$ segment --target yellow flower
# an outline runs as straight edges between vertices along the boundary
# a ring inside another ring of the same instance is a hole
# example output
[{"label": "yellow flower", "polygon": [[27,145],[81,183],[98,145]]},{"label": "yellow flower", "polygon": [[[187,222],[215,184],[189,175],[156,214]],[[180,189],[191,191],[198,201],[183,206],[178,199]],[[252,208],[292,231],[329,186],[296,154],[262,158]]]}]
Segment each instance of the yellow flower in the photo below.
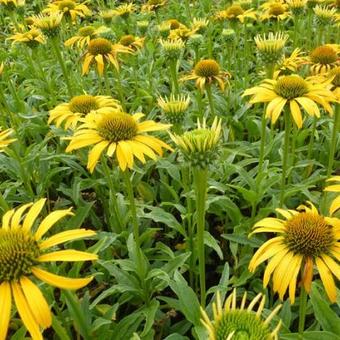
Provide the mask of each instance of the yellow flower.
[{"label": "yellow flower", "polygon": [[[235,288],[232,293],[228,296],[223,304],[219,291],[216,293],[216,302],[212,303],[213,319],[211,321],[206,312],[201,307],[201,313],[202,317],[201,321],[208,332],[209,336],[209,340],[220,340],[243,339],[274,340],[278,339],[278,333],[282,323],[281,319],[273,331],[270,327],[270,322],[280,309],[281,305],[276,306],[264,320],[261,316],[264,308],[266,297],[260,292],[249,304],[246,308],[247,292],[244,293],[239,307],[237,307],[237,292]],[[259,303],[257,310],[253,310],[257,303]]]},{"label": "yellow flower", "polygon": [[265,3],[261,6],[264,10],[264,12],[260,17],[261,21],[273,19],[278,21],[287,19],[290,15],[288,9],[288,5],[282,2],[276,1],[270,1]]},{"label": "yellow flower", "polygon": [[[340,192],[340,180],[340,176],[334,176],[332,177],[327,179],[326,181],[329,182],[338,182],[339,184],[332,184],[328,186],[324,189],[324,191],[329,192]],[[333,201],[331,204],[330,209],[330,213],[332,214],[340,208],[340,195],[338,195]]]},{"label": "yellow flower", "polygon": [[134,35],[125,35],[120,38],[119,43],[121,45],[131,49],[131,50],[136,51],[142,48],[143,48],[145,38],[133,36]]},{"label": "yellow flower", "polygon": [[336,10],[335,8],[331,8],[326,5],[318,5],[313,8],[314,14],[315,12],[316,22],[320,25],[329,25],[333,24],[336,20]]},{"label": "yellow flower", "polygon": [[97,38],[92,40],[91,40],[87,48],[87,51],[85,55],[83,64],[82,69],[82,75],[87,74],[91,63],[96,62],[99,75],[103,75],[106,63],[108,65],[112,64],[118,72],[119,68],[119,65],[117,57],[117,53],[131,53],[130,49],[120,44],[112,44],[109,40],[102,38]]},{"label": "yellow flower", "polygon": [[9,137],[13,132],[13,130],[11,129],[7,129],[3,131],[0,131],[0,153],[10,144],[15,141],[17,140]]},{"label": "yellow flower", "polygon": [[43,240],[43,238],[53,225],[65,216],[72,215],[71,209],[53,211],[34,227],[37,219],[45,204],[46,199],[41,199],[36,202],[23,205],[19,208],[8,211],[3,215],[0,231],[0,299],[1,303],[0,334],[0,339],[6,339],[11,313],[12,297],[18,312],[25,326],[33,339],[43,339],[41,330],[51,326],[52,318],[49,306],[39,288],[30,278],[32,276],[50,285],[64,289],[78,289],[87,285],[94,278],[69,278],[53,274],[41,268],[45,262],[68,261],[89,261],[97,259],[97,255],[71,249],[55,250],[48,252],[51,248],[68,241],[92,236],[96,233],[90,230],[82,229],[64,231]]},{"label": "yellow flower", "polygon": [[127,18],[129,15],[137,10],[136,6],[132,3],[127,3],[129,4],[123,4],[117,7],[113,10],[112,9],[112,14],[115,16],[119,16],[125,18]]},{"label": "yellow flower", "polygon": [[296,73],[298,69],[304,62],[303,52],[298,48],[297,48],[289,55],[291,56],[284,57],[282,61],[276,66],[276,69],[274,73],[274,78],[276,78],[280,75],[282,74],[286,74],[292,72],[292,73]]},{"label": "yellow flower", "polygon": [[220,71],[220,66],[215,60],[211,59],[205,59],[207,60],[202,60],[197,63],[194,68],[192,72],[188,75],[181,78],[182,81],[189,80],[196,80],[196,85],[203,93],[205,86],[217,82],[221,90],[224,91],[226,81],[228,84],[228,79],[231,75],[227,72]]},{"label": "yellow flower", "polygon": [[159,139],[145,134],[146,132],[162,130],[166,130],[171,126],[163,124],[150,120],[139,123],[139,119],[145,116],[141,113],[137,113],[133,115],[117,111],[115,112],[109,111],[96,114],[88,114],[85,118],[85,122],[77,128],[66,151],[67,153],[90,145],[94,145],[88,156],[88,162],[87,167],[92,174],[100,157],[105,150],[108,157],[112,157],[116,153],[117,160],[120,168],[124,171],[128,168],[132,169],[134,162],[134,157],[138,158],[143,164],[146,162],[144,155],[156,160],[156,153],[162,156],[162,148],[171,149],[168,145]]},{"label": "yellow flower", "polygon": [[[263,282],[265,288],[269,282],[271,275],[273,282],[273,291],[279,293],[279,298],[282,300],[288,288],[290,301],[293,304],[295,300],[295,293],[298,276],[300,271],[300,278],[305,289],[309,294],[313,277],[313,268],[315,263],[327,294],[331,302],[336,302],[336,288],[332,273],[339,279],[340,267],[337,261],[340,259],[340,248],[339,244],[340,236],[340,219],[333,217],[325,217],[319,214],[313,203],[308,202],[309,207],[302,205],[298,207],[299,211],[293,210],[276,209],[277,212],[283,216],[285,220],[274,218],[265,218],[258,222],[254,225],[252,234],[261,232],[278,233],[279,235],[265,242],[256,252],[250,262],[249,269],[252,273],[264,261],[269,260],[264,273]],[[337,208],[340,208],[340,201]]]},{"label": "yellow flower", "polygon": [[74,21],[76,20],[78,16],[82,18],[91,15],[91,11],[84,3],[80,4],[77,3],[76,0],[58,0],[48,5],[48,6],[44,11],[43,9],[43,13],[49,13],[53,14],[55,13],[60,14],[63,16],[69,16],[73,22]]},{"label": "yellow flower", "polygon": [[194,18],[191,25],[191,30],[195,31],[195,33],[199,33],[200,34],[204,32],[202,31],[205,31],[209,24],[209,20],[204,18]]},{"label": "yellow flower", "polygon": [[89,44],[90,40],[103,33],[105,33],[109,31],[108,27],[102,26],[101,26],[97,28],[93,26],[84,26],[86,27],[82,27],[78,30],[77,35],[76,35],[65,41],[64,45],[67,46],[72,46],[76,44],[78,48],[83,48],[84,46]]},{"label": "yellow flower", "polygon": [[24,43],[28,45],[29,47],[33,48],[39,45],[39,44],[43,44],[45,43],[45,39],[42,33],[39,29],[33,27],[32,29],[26,32],[22,33],[19,32],[9,37],[8,40],[13,40],[13,44],[18,43]]},{"label": "yellow flower", "polygon": [[336,67],[340,65],[338,59],[338,50],[331,45],[324,45],[316,48],[310,53],[309,60],[311,73],[314,75],[328,72],[331,69]]},{"label": "yellow flower", "polygon": [[101,96],[83,95],[72,97],[71,102],[60,104],[52,110],[50,112],[50,116],[47,124],[53,123],[58,127],[64,123],[64,128],[68,129],[69,127],[74,128],[78,123],[83,118],[90,113],[96,113],[107,112],[107,110],[122,111],[122,108],[118,101],[108,96]]},{"label": "yellow flower", "polygon": [[158,104],[159,106],[163,111],[166,119],[169,123],[174,124],[178,124],[182,122],[184,118],[185,114],[186,111],[190,103],[190,99],[189,96],[186,97],[182,95],[174,96],[176,95],[172,95],[168,98],[167,97],[163,98],[161,96],[158,100]]},{"label": "yellow flower", "polygon": [[336,100],[333,95],[326,87],[325,83],[315,83],[310,79],[304,79],[297,75],[290,75],[286,76],[283,76],[277,79],[266,79],[258,86],[246,90],[243,95],[244,96],[253,95],[249,102],[252,104],[261,102],[268,103],[266,110],[266,117],[271,119],[274,125],[284,108],[289,107],[290,112],[296,125],[301,129],[303,121],[300,106],[311,116],[320,117],[320,112],[317,104],[321,105],[326,111],[332,114],[333,110],[329,103]]},{"label": "yellow flower", "polygon": [[58,13],[52,13],[50,14],[41,14],[34,16],[31,17],[31,18],[33,22],[33,26],[40,29],[43,33],[49,37],[53,37],[57,35],[59,33],[60,25],[62,18],[62,14]]},{"label": "yellow flower", "polygon": [[142,12],[149,12],[158,10],[161,7],[165,6],[167,2],[167,0],[148,0],[146,4],[142,6]]},{"label": "yellow flower", "polygon": [[288,5],[288,7],[293,14],[294,15],[299,15],[303,14],[303,13],[305,9],[307,4],[307,0],[286,0],[286,2]]},{"label": "yellow flower", "polygon": [[6,8],[4,9],[13,10],[17,7],[19,7],[24,6],[25,2],[25,0],[0,0],[0,5],[2,5]]},{"label": "yellow flower", "polygon": [[246,18],[250,18],[251,19],[256,20],[256,12],[252,9],[245,10],[238,4],[233,4],[224,10],[217,12],[214,16],[216,20],[222,20],[239,21],[242,23],[244,22]]}]

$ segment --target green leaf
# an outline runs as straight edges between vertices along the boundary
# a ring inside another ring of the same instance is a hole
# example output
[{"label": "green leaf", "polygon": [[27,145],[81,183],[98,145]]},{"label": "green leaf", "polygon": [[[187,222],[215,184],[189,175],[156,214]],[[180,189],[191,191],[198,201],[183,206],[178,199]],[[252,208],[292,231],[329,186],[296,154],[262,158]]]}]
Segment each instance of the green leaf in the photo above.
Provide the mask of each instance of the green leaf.
[{"label": "green leaf", "polygon": [[340,334],[340,322],[339,317],[330,307],[328,301],[323,298],[318,290],[317,285],[313,282],[311,293],[311,302],[313,306],[315,317],[320,323],[323,330],[326,331],[332,332],[336,334]]},{"label": "green leaf", "polygon": [[216,240],[208,231],[204,231],[204,244],[213,249],[214,249],[217,254],[222,261],[223,258],[223,254],[221,249],[217,241]]},{"label": "green leaf", "polygon": [[299,339],[304,340],[340,340],[339,336],[333,333],[324,331],[312,331],[308,332],[304,332],[302,336],[301,336],[297,333],[284,334],[280,334],[280,340],[295,340]]}]

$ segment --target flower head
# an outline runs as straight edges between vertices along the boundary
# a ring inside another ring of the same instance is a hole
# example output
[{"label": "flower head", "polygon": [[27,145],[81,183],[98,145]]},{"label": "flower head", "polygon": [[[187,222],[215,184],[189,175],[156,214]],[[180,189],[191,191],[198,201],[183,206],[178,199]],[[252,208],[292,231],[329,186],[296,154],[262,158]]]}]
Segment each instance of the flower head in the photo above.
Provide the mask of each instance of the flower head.
[{"label": "flower head", "polygon": [[113,44],[108,40],[104,38],[97,38],[90,41],[84,58],[82,70],[83,75],[88,73],[90,65],[95,62],[97,65],[97,70],[99,75],[103,75],[104,71],[106,65],[112,64],[118,71],[119,69],[119,65],[117,57],[117,53],[131,53],[130,49],[120,44]]},{"label": "flower head", "polygon": [[139,49],[143,48],[145,38],[139,37],[137,37],[133,35],[128,34],[121,37],[119,41],[119,44],[128,48],[129,48],[134,51],[138,51]]},{"label": "flower head", "polygon": [[125,19],[129,17],[130,15],[131,14],[137,10],[136,6],[132,3],[126,3],[128,4],[124,4],[120,5],[113,10],[112,9],[112,13],[114,16],[118,16],[121,17]]},{"label": "flower head", "polygon": [[66,150],[68,152],[91,145],[95,145],[89,153],[87,167],[92,173],[100,157],[105,150],[108,157],[112,157],[116,153],[117,160],[120,168],[124,171],[128,168],[132,168],[134,164],[134,157],[137,157],[143,164],[146,162],[144,155],[156,160],[156,153],[161,156],[163,153],[162,147],[171,151],[170,147],[159,139],[145,134],[147,132],[169,129],[170,125],[161,124],[151,120],[140,122],[138,120],[144,116],[141,112],[133,115],[118,111],[113,112],[108,110],[107,112],[92,114],[88,114],[85,118],[84,123],[77,128]]},{"label": "flower head", "polygon": [[12,129],[7,129],[3,131],[0,131],[0,153],[3,152],[6,147],[13,142],[17,140],[13,138],[9,138],[13,131]]},{"label": "flower head", "polygon": [[122,111],[122,108],[118,101],[110,97],[105,96],[79,95],[81,96],[76,96],[71,99],[70,102],[60,104],[52,110],[50,112],[50,116],[47,124],[54,123],[58,127],[63,124],[65,129],[74,128],[87,114],[94,113],[100,113],[109,110]]},{"label": "flower head", "polygon": [[100,35],[100,34],[108,32],[109,30],[106,26],[101,26],[97,28],[93,26],[86,26],[79,28],[79,29],[76,35],[70,38],[66,41],[64,42],[65,46],[72,46],[76,44],[77,47],[82,48],[85,46],[83,45],[88,45],[91,39],[92,39]]},{"label": "flower head", "polygon": [[205,168],[209,166],[217,156],[216,153],[217,149],[221,136],[221,120],[215,117],[211,128],[208,128],[204,119],[202,123],[198,121],[196,129],[186,132],[182,135],[176,135],[170,134],[171,138],[174,142],[178,146],[185,158],[192,166],[196,167]]},{"label": "flower head", "polygon": [[243,96],[252,95],[250,103],[268,102],[269,103],[266,109],[266,117],[271,119],[273,124],[276,122],[285,107],[289,107],[292,116],[294,121],[299,128],[301,128],[303,121],[300,106],[311,116],[320,117],[320,112],[317,104],[319,104],[328,112],[332,114],[333,110],[329,103],[335,100],[334,96],[326,87],[326,83],[315,83],[310,79],[304,79],[297,75],[280,76],[278,79],[265,79],[260,85],[247,90],[244,92]]},{"label": "flower head", "polygon": [[40,29],[45,35],[49,37],[53,37],[57,35],[59,33],[61,20],[62,20],[62,14],[58,13],[53,13],[49,14],[40,14],[36,16],[32,16],[33,24],[33,26]]},{"label": "flower head", "polygon": [[317,24],[323,26],[329,26],[333,24],[335,22],[336,18],[336,10],[335,8],[331,8],[325,5],[316,5],[313,9],[315,15],[315,19]]},{"label": "flower head", "polygon": [[[273,331],[271,328],[270,323],[273,318],[278,312],[282,305],[277,305],[271,313],[264,320],[261,316],[264,308],[265,300],[265,295],[259,293],[249,304],[246,308],[247,292],[244,293],[240,306],[237,308],[237,292],[235,288],[224,303],[224,305],[219,292],[217,292],[216,300],[213,304],[213,320],[210,319],[205,311],[201,308],[202,317],[201,321],[207,330],[209,335],[209,340],[226,340],[237,339],[260,340],[268,339],[269,340],[278,339],[278,333],[281,326],[281,319]],[[253,309],[258,302],[259,304],[257,310]]]},{"label": "flower head", "polygon": [[22,43],[27,44],[30,48],[34,48],[38,46],[39,44],[43,44],[45,43],[45,39],[42,33],[39,29],[33,27],[33,28],[26,32],[22,33],[19,32],[13,35],[8,38],[9,40],[13,40],[13,44],[18,43]]},{"label": "flower head", "polygon": [[174,124],[180,124],[184,119],[185,113],[190,103],[190,98],[182,95],[177,96],[173,95],[172,94],[169,98],[165,97],[165,98],[160,97],[158,100],[158,105],[160,106],[164,113],[166,119],[169,123]]},{"label": "flower head", "polygon": [[303,52],[298,48],[296,48],[290,55],[283,58],[277,65],[275,69],[274,76],[274,78],[276,78],[280,75],[285,74],[283,75],[287,75],[291,73],[296,73],[298,69],[304,62]]},{"label": "flower head", "polygon": [[288,7],[293,14],[295,16],[303,14],[306,7],[307,1],[308,0],[286,0],[286,2],[288,5]]},{"label": "flower head", "polygon": [[264,36],[258,35],[254,38],[258,51],[260,57],[264,64],[274,64],[278,62],[282,58],[283,54],[283,50],[286,43],[288,39],[288,35],[284,33],[280,32],[273,34],[271,31],[268,35],[264,34]]},{"label": "flower head", "polygon": [[228,77],[230,77],[230,73],[221,71],[219,64],[215,60],[211,59],[206,59],[198,62],[195,66],[191,74],[183,77],[181,81],[188,80],[196,80],[196,86],[203,92],[206,85],[209,85],[215,82],[217,82],[221,90],[224,91],[225,83],[228,82]]},{"label": "flower head", "polygon": [[310,69],[313,75],[324,73],[327,72],[331,69],[339,65],[338,56],[337,50],[330,45],[324,45],[316,48],[310,53],[309,60],[310,65],[311,63]]},{"label": "flower head", "polygon": [[224,10],[220,11],[215,14],[215,19],[218,20],[228,20],[233,22],[237,22],[238,21],[243,23],[247,17],[251,19],[256,20],[256,12],[252,9],[244,10],[240,4],[233,4]]},{"label": "flower head", "polygon": [[79,4],[76,0],[58,0],[48,5],[48,7],[42,12],[54,14],[55,13],[60,14],[63,16],[70,17],[72,21],[74,21],[79,17],[83,18],[83,17],[91,15],[91,10],[83,3]]},{"label": "flower head", "polygon": [[162,48],[164,54],[166,58],[170,59],[174,59],[177,60],[180,56],[185,46],[185,43],[180,39],[160,39],[159,42]]},{"label": "flower head", "polygon": [[[250,262],[249,269],[252,273],[264,261],[269,260],[268,264],[264,272],[263,283],[266,287],[272,275],[274,293],[278,292],[281,300],[289,287],[289,297],[292,304],[295,300],[296,283],[300,272],[300,278],[306,291],[310,292],[311,284],[313,277],[313,266],[316,265],[328,296],[331,301],[335,303],[336,297],[336,289],[332,273],[339,279],[340,266],[337,262],[340,257],[340,249],[339,245],[340,235],[340,220],[334,217],[325,217],[319,214],[313,203],[308,202],[308,206],[302,205],[298,207],[298,211],[294,210],[275,209],[286,219],[270,218],[265,218],[258,222],[254,225],[252,234],[261,232],[278,233],[279,235],[265,242],[256,252]],[[338,209],[340,206],[340,200],[338,203]]]},{"label": "flower head", "polygon": [[261,6],[264,10],[264,12],[260,17],[261,21],[267,20],[271,20],[271,19],[279,21],[284,20],[286,20],[290,15],[288,9],[288,5],[282,2],[278,1],[270,1],[265,3]]},{"label": "flower head", "polygon": [[11,11],[15,10],[18,7],[24,6],[25,2],[25,0],[0,0],[0,5],[3,5],[6,10]]},{"label": "flower head", "polygon": [[142,6],[142,12],[148,12],[155,11],[162,7],[166,5],[167,1],[168,0],[148,0],[146,4]]},{"label": "flower head", "polygon": [[81,261],[96,260],[98,255],[71,249],[56,250],[50,251],[51,248],[68,241],[94,236],[95,232],[90,230],[82,229],[64,231],[47,238],[43,238],[53,225],[66,216],[73,215],[70,209],[53,211],[34,227],[38,216],[44,207],[46,199],[41,199],[36,202],[23,205],[19,208],[10,210],[3,215],[0,231],[0,297],[1,305],[0,338],[5,340],[8,329],[11,313],[12,297],[23,322],[33,339],[43,339],[40,329],[51,327],[52,319],[48,304],[37,285],[31,280],[32,276],[50,285],[64,289],[78,289],[87,285],[94,278],[69,278],[53,274],[41,268],[46,262],[67,261]]}]

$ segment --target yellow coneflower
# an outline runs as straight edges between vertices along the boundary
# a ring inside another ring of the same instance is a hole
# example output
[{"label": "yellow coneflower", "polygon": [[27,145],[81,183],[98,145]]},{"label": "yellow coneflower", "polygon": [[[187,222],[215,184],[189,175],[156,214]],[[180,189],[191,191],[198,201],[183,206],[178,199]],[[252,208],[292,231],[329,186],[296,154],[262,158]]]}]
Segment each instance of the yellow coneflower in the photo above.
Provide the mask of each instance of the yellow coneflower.
[{"label": "yellow coneflower", "polygon": [[[300,272],[300,278],[304,288],[309,294],[313,277],[313,268],[315,263],[327,294],[331,302],[336,302],[336,288],[332,273],[339,279],[340,266],[337,262],[340,257],[340,248],[339,244],[340,236],[340,219],[333,217],[325,217],[319,214],[312,202],[308,202],[309,207],[304,205],[298,206],[298,211],[292,210],[276,209],[277,212],[283,216],[285,220],[274,218],[265,218],[258,222],[254,225],[252,234],[263,232],[276,233],[280,234],[264,243],[257,251],[252,258],[249,265],[249,269],[252,273],[262,263],[267,260],[269,261],[265,270],[263,280],[264,287],[266,287],[272,275],[273,283],[273,291],[279,293],[279,298],[282,300],[288,288],[289,290],[289,297],[292,305],[294,303],[297,280]],[[336,208],[340,208],[340,201],[339,204]]]},{"label": "yellow coneflower", "polygon": [[108,40],[104,38],[97,38],[90,41],[85,54],[82,69],[82,74],[88,74],[90,65],[95,62],[97,64],[97,68],[99,75],[103,75],[105,66],[111,64],[115,67],[118,72],[119,68],[119,65],[117,57],[117,53],[131,53],[130,49],[120,44],[113,44]]},{"label": "yellow coneflower", "polygon": [[[329,178],[325,181],[330,182],[335,182],[339,183],[339,184],[332,184],[328,186],[324,189],[324,191],[329,192],[336,192],[340,193],[340,181],[340,176],[334,176]],[[329,210],[331,215],[335,213],[340,207],[340,195],[338,195],[332,202]]]},{"label": "yellow coneflower", "polygon": [[233,4],[224,10],[217,12],[214,16],[216,20],[222,20],[239,21],[242,23],[248,18],[255,20],[256,20],[256,13],[257,12],[252,9],[245,10],[238,4]]},{"label": "yellow coneflower", "polygon": [[286,0],[286,2],[288,5],[288,7],[293,14],[295,16],[303,14],[303,13],[305,9],[307,4],[307,0]]},{"label": "yellow coneflower", "polygon": [[92,173],[100,157],[106,149],[107,157],[111,157],[115,154],[120,168],[123,172],[128,168],[132,168],[134,164],[134,157],[137,157],[143,164],[146,161],[144,155],[156,160],[156,154],[163,155],[162,147],[171,151],[170,147],[159,139],[145,134],[152,131],[165,130],[169,129],[170,125],[161,124],[151,120],[140,122],[138,120],[144,116],[141,112],[133,115],[117,111],[115,112],[110,111],[96,114],[88,114],[85,118],[85,122],[77,128],[66,150],[67,153],[90,145],[94,145],[88,156],[88,162],[87,167]]},{"label": "yellow coneflower", "polygon": [[329,72],[328,71],[333,68],[340,65],[338,56],[337,49],[332,47],[331,45],[324,45],[316,48],[310,53],[309,58],[310,70],[313,75]]},{"label": "yellow coneflower", "polygon": [[275,69],[274,74],[274,78],[276,78],[280,75],[284,74],[286,75],[290,73],[296,73],[298,69],[304,62],[303,52],[298,48],[297,48],[288,56],[284,57],[282,61],[278,63],[278,64]]},{"label": "yellow coneflower", "polygon": [[336,10],[335,8],[331,8],[326,5],[318,5],[313,8],[313,9],[317,23],[322,26],[329,26],[333,24],[335,22],[336,18]]},{"label": "yellow coneflower", "polygon": [[76,0],[59,0],[47,5],[47,8],[43,10],[43,13],[49,13],[53,14],[56,13],[60,14],[64,16],[70,17],[72,21],[74,21],[79,17],[83,18],[83,17],[91,15],[91,10],[84,4],[86,3],[79,3],[78,4]]},{"label": "yellow coneflower", "polygon": [[186,110],[187,110],[190,103],[190,99],[189,96],[180,95],[176,96],[172,94],[169,98],[165,97],[165,98],[161,97],[158,99],[158,103],[159,107],[163,110],[165,117],[166,120],[171,124],[179,124],[183,122]]},{"label": "yellow coneflower", "polygon": [[101,26],[97,28],[93,26],[80,27],[76,35],[65,41],[64,45],[67,46],[71,46],[75,45],[75,43],[78,48],[82,48],[85,46],[83,45],[88,45],[91,39],[93,39],[99,35],[103,33],[109,32],[109,28],[105,27],[106,26]]},{"label": "yellow coneflower", "polygon": [[125,35],[120,38],[119,43],[120,44],[132,50],[133,51],[138,51],[138,50],[143,48],[145,38],[143,37],[137,37],[133,35]]},{"label": "yellow coneflower", "polygon": [[115,16],[119,16],[123,18],[126,18],[131,14],[137,10],[137,8],[133,3],[129,3],[127,4],[123,4],[119,6],[112,10],[112,14]]},{"label": "yellow coneflower", "polygon": [[212,163],[212,162],[217,156],[216,152],[220,141],[221,135],[221,119],[215,117],[213,123],[211,127],[207,127],[206,121],[204,119],[202,123],[198,120],[196,129],[188,131],[181,135],[171,134],[170,132],[170,136],[174,143],[178,146],[185,158],[192,166],[200,168],[205,168]]},{"label": "yellow coneflower", "polygon": [[193,70],[189,75],[182,77],[181,81],[190,80],[196,80],[196,85],[203,93],[205,86],[217,82],[221,90],[224,91],[225,83],[228,83],[228,78],[230,77],[230,73],[221,71],[219,64],[215,60],[211,59],[205,59],[207,60],[202,60],[198,62],[195,66]]},{"label": "yellow coneflower", "polygon": [[0,5],[2,5],[4,6],[6,10],[10,10],[11,11],[18,7],[24,6],[25,2],[25,0],[0,0]]},{"label": "yellow coneflower", "polygon": [[54,13],[52,14],[41,14],[34,16],[31,17],[31,18],[33,22],[33,26],[40,29],[45,35],[49,37],[53,37],[57,35],[59,33],[61,20],[62,20],[62,14],[58,13]]},{"label": "yellow coneflower", "polygon": [[159,42],[164,52],[165,57],[172,60],[173,59],[177,60],[180,56],[185,46],[185,44],[183,40],[179,39],[160,39]]},{"label": "yellow coneflower", "polygon": [[337,67],[332,69],[328,74],[328,78],[331,79],[331,88],[330,88],[337,100],[338,104],[340,104],[340,66]]},{"label": "yellow coneflower", "polygon": [[276,1],[270,1],[265,3],[261,6],[264,10],[264,14],[260,15],[260,19],[261,21],[273,19],[278,21],[282,20],[286,20],[290,15],[288,9],[288,5],[282,2]]},{"label": "yellow coneflower", "polygon": [[207,28],[209,24],[209,20],[204,18],[194,18],[191,25],[191,29],[194,31],[198,34],[202,34]]},{"label": "yellow coneflower", "polygon": [[311,116],[320,117],[320,112],[317,104],[321,105],[326,111],[332,114],[333,110],[329,103],[336,100],[335,99],[332,92],[327,89],[325,83],[314,83],[310,78],[304,79],[298,75],[290,75],[280,77],[277,79],[266,79],[258,86],[248,89],[244,92],[243,96],[251,95],[252,97],[249,102],[253,104],[262,102],[264,103],[268,103],[266,110],[266,117],[271,119],[274,125],[285,107],[289,107],[290,112],[296,125],[301,129],[303,121],[300,106]]},{"label": "yellow coneflower", "polygon": [[274,33],[270,32],[268,35],[264,34],[263,36],[259,34],[255,36],[254,40],[256,44],[259,55],[262,60],[264,64],[272,64],[273,65],[278,62],[282,58],[283,54],[283,50],[287,41],[289,37],[288,34],[281,32]]},{"label": "yellow coneflower", "polygon": [[148,12],[155,11],[162,7],[166,5],[167,1],[168,0],[148,0],[147,3],[142,6],[142,12]]},{"label": "yellow coneflower", "polygon": [[13,40],[13,44],[18,43],[24,43],[28,45],[29,47],[34,48],[40,44],[44,44],[45,43],[45,39],[42,33],[39,29],[33,27],[32,29],[26,32],[22,33],[19,32],[9,37],[8,40]]},{"label": "yellow coneflower", "polygon": [[[3,152],[6,147],[13,142],[17,140],[13,138],[9,138],[13,131],[12,129],[7,129],[3,131],[0,131],[0,153]],[[1,67],[0,70],[1,72]]]},{"label": "yellow coneflower", "polygon": [[111,9],[107,10],[100,11],[100,16],[106,24],[110,24],[114,16],[113,10]]},{"label": "yellow coneflower", "polygon": [[197,29],[191,28],[189,28],[185,26],[179,28],[171,30],[170,31],[168,38],[171,40],[181,39],[181,40],[185,41],[189,38],[196,33]]},{"label": "yellow coneflower", "polygon": [[25,326],[33,339],[42,340],[41,330],[50,327],[52,322],[52,317],[49,306],[38,286],[31,280],[32,276],[50,285],[64,289],[78,289],[87,285],[94,278],[71,278],[55,275],[41,267],[47,262],[66,261],[91,261],[97,259],[97,255],[81,251],[70,249],[56,250],[50,251],[51,248],[72,240],[95,236],[94,231],[84,229],[68,230],[54,235],[48,238],[43,238],[53,225],[66,216],[73,215],[70,209],[53,211],[34,227],[37,219],[45,204],[46,199],[41,199],[36,202],[23,205],[19,208],[8,211],[3,215],[0,231],[0,295],[1,307],[0,330],[0,339],[6,339],[9,323],[11,316],[12,299]]},{"label": "yellow coneflower", "polygon": [[107,112],[107,110],[122,111],[122,108],[119,102],[111,97],[105,96],[80,95],[72,98],[70,102],[60,104],[52,110],[50,112],[50,116],[47,124],[54,123],[58,127],[64,124],[64,128],[67,129],[70,127],[73,128],[78,124],[80,120],[90,113],[96,113]]},{"label": "yellow coneflower", "polygon": [[[280,320],[276,325],[275,329],[271,329],[270,324],[273,318],[277,314],[281,307],[280,304],[275,307],[265,319],[261,318],[265,303],[265,296],[261,293],[255,296],[253,300],[249,304],[246,308],[247,296],[247,292],[244,293],[239,307],[237,307],[237,292],[235,288],[232,293],[227,297],[224,304],[218,291],[216,295],[216,302],[212,303],[213,316],[212,321],[202,307],[201,312],[202,317],[201,321],[208,332],[209,340],[229,340],[234,339],[271,340],[277,340],[282,321]],[[254,306],[259,302],[257,310],[254,310]]]}]

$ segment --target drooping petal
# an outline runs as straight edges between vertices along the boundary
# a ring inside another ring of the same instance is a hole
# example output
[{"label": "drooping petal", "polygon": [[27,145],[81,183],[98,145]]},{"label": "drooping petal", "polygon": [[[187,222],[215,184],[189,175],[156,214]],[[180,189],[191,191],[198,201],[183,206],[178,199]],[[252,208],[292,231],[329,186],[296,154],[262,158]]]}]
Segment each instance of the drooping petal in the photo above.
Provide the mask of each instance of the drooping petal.
[{"label": "drooping petal", "polygon": [[37,261],[41,262],[45,262],[66,261],[82,261],[97,260],[98,256],[95,254],[93,254],[86,252],[71,249],[69,250],[63,250],[57,251],[50,253],[41,255],[37,260]]},{"label": "drooping petal", "polygon": [[315,260],[318,270],[326,292],[329,298],[332,303],[336,302],[337,295],[336,292],[336,286],[331,272],[321,258],[317,257]]},{"label": "drooping petal", "polygon": [[43,208],[45,204],[46,200],[45,198],[39,200],[35,203],[33,205],[28,212],[24,220],[23,225],[23,230],[30,231],[30,230],[36,219],[40,213]]},{"label": "drooping petal", "polygon": [[88,155],[88,160],[87,167],[91,173],[93,172],[98,161],[105,148],[110,144],[110,142],[104,140],[95,145],[91,150]]},{"label": "drooping petal", "polygon": [[5,281],[0,284],[0,336],[0,340],[5,340],[7,335],[10,317],[11,307],[11,291],[9,282]]}]

